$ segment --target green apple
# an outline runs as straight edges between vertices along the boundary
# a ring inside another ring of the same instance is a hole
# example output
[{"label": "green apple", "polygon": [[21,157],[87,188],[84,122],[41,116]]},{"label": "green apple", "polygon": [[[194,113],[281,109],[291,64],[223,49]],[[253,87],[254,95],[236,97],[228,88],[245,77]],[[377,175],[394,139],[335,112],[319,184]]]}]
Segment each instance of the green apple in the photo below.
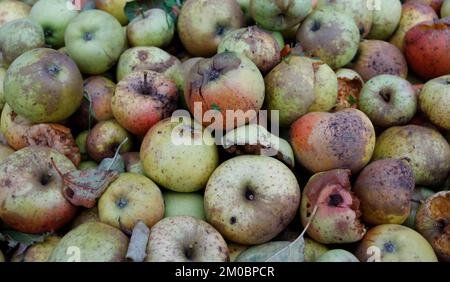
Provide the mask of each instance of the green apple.
[{"label": "green apple", "polygon": [[30,14],[30,19],[40,24],[44,30],[45,40],[48,45],[55,49],[60,48],[64,46],[64,33],[70,21],[80,13],[74,9],[70,9],[67,4],[68,0],[39,0],[32,8]]},{"label": "green apple", "polygon": [[88,10],[82,12],[72,20],[66,28],[65,37],[65,42],[68,54],[77,64],[81,71],[86,74],[100,74],[111,68],[117,61],[122,51],[124,45],[125,39],[124,33],[121,25],[116,18],[105,12],[100,10]]},{"label": "green apple", "polygon": [[4,67],[0,67],[0,110],[2,110],[5,104],[4,91],[3,84],[4,86],[4,81],[6,74],[6,69]]},{"label": "green apple", "polygon": [[12,63],[7,72],[4,83],[4,93],[6,101],[14,111],[31,121],[36,123],[41,122],[56,122],[67,118],[76,111],[81,103],[83,96],[83,83],[81,75],[75,63],[67,56],[55,50],[44,48],[37,48],[23,54]]},{"label": "green apple", "polygon": [[163,193],[165,208],[165,212],[164,217],[177,216],[192,216],[206,221],[203,204],[203,195],[196,193],[182,193],[169,191]]},{"label": "green apple", "polygon": [[419,104],[420,108],[425,114],[432,123],[446,130],[450,130],[450,75],[446,75],[427,81],[421,91],[419,97]]},{"label": "green apple", "polygon": [[341,249],[334,249],[327,252],[321,256],[315,261],[318,262],[359,262],[359,260],[351,253],[345,250]]},{"label": "green apple", "polygon": [[444,0],[444,3],[442,4],[440,14],[442,19],[443,18],[450,17],[450,0]]},{"label": "green apple", "polygon": [[26,18],[29,14],[31,9],[31,6],[27,4],[20,1],[12,0],[2,0],[4,1],[0,1],[0,27],[4,25],[5,23],[18,19]]},{"label": "green apple", "polygon": [[400,0],[384,0],[379,2],[379,9],[373,9],[373,21],[371,29],[369,33],[368,38],[372,39],[383,40],[387,40],[394,33],[397,28],[400,21],[401,16],[402,12],[402,4]]},{"label": "green apple", "polygon": [[52,235],[45,238],[45,240],[41,242],[38,242],[32,245],[26,250],[24,254],[17,255],[13,255],[11,259],[12,262],[47,262],[52,252],[59,242],[61,238],[57,236]]},{"label": "green apple", "polygon": [[104,11],[107,12],[116,18],[122,25],[126,25],[128,23],[128,19],[125,13],[124,9],[127,2],[130,2],[130,0],[96,0],[95,3],[96,8]]}]

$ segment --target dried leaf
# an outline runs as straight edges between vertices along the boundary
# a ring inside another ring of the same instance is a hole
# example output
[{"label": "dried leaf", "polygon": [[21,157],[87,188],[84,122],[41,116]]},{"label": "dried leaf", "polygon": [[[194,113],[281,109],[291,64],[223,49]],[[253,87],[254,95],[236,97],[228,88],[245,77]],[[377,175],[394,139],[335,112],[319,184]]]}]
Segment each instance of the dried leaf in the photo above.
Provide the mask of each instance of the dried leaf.
[{"label": "dried leaf", "polygon": [[149,238],[149,234],[150,230],[143,221],[139,220],[135,225],[133,229],[128,248],[126,256],[126,260],[133,262],[143,262],[146,256],[146,248]]},{"label": "dried leaf", "polygon": [[15,253],[19,255],[23,254],[27,249],[29,247],[38,242],[43,242],[51,233],[41,234],[29,234],[11,230],[4,230],[0,235],[0,241],[6,241],[10,249],[18,248]]},{"label": "dried leaf", "polygon": [[119,154],[116,158],[106,158],[102,160],[98,167],[98,169],[103,170],[112,170],[121,173],[125,172],[125,163],[123,159]]}]

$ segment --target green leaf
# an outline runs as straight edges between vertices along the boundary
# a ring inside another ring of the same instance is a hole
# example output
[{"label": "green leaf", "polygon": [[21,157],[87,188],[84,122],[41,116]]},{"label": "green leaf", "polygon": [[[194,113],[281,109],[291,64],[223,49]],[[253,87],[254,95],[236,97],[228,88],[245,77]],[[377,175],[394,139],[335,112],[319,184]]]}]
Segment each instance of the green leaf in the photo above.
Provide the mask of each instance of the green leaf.
[{"label": "green leaf", "polygon": [[355,98],[351,95],[350,94],[347,98],[347,101],[352,105],[356,104],[357,102]]},{"label": "green leaf", "polygon": [[211,106],[211,108],[212,110],[221,111],[220,107],[216,104],[214,102]]},{"label": "green leaf", "polygon": [[125,14],[127,17],[129,21],[131,21],[138,16],[141,15],[150,8],[146,1],[137,1],[139,0],[135,1],[127,2],[124,9]]}]

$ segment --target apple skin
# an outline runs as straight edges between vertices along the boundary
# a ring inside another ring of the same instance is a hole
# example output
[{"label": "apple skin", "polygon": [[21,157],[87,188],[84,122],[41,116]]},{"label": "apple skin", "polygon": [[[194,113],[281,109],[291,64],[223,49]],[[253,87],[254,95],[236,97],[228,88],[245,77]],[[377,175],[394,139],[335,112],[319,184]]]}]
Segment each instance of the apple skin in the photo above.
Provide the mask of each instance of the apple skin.
[{"label": "apple skin", "polygon": [[426,238],[433,248],[439,258],[443,261],[450,261],[450,191],[443,191],[433,195],[424,201],[417,211],[415,223],[416,230]]},{"label": "apple skin", "polygon": [[357,108],[360,92],[364,85],[364,81],[358,73],[353,70],[345,68],[341,68],[336,71],[336,75],[338,82],[338,92],[336,104],[332,111],[338,111],[342,110],[346,108]]},{"label": "apple skin", "polygon": [[355,254],[361,262],[371,261],[371,257],[376,257],[376,253],[372,252],[371,248],[377,247],[380,251],[380,262],[438,262],[437,257],[429,243],[417,232],[405,226],[394,224],[384,224],[373,227],[369,230],[360,243]]},{"label": "apple skin", "polygon": [[393,224],[402,224],[409,216],[411,209],[411,199],[415,184],[414,174],[410,166],[400,160],[394,159],[383,159],[371,163],[362,170],[357,179],[354,185],[353,191],[360,201],[363,220],[370,224],[376,225],[392,223]]},{"label": "apple skin", "polygon": [[[84,94],[88,96],[91,103],[91,110],[92,116],[95,120],[99,121],[103,121],[111,119],[114,117],[112,112],[111,105],[111,101],[113,97],[116,88],[116,84],[109,79],[105,77],[101,76],[93,76],[88,78],[84,82]],[[87,99],[83,99],[82,106],[87,106],[89,111],[89,102]]]},{"label": "apple skin", "polygon": [[31,9],[31,6],[27,4],[20,1],[11,0],[9,1],[1,1],[0,4],[0,27],[2,27],[5,23],[18,19],[26,18],[29,14]]},{"label": "apple skin", "polygon": [[96,8],[104,11],[107,12],[116,18],[121,24],[122,25],[127,25],[128,23],[128,19],[126,15],[125,14],[124,9],[127,2],[130,2],[127,0],[96,0],[95,3]]},{"label": "apple skin", "polygon": [[411,28],[420,23],[427,21],[431,21],[438,18],[437,14],[430,6],[417,1],[413,1],[402,5],[402,15],[397,29],[393,35],[390,39],[390,43],[394,45],[403,52],[404,48],[405,35]]},{"label": "apple skin", "polygon": [[350,65],[352,69],[359,73],[364,80],[367,81],[378,75],[386,74],[395,75],[400,77],[406,79],[408,72],[408,66],[405,58],[402,52],[395,46],[387,42],[379,40],[362,40],[359,45],[358,53],[356,55],[353,59]]},{"label": "apple skin", "polygon": [[43,242],[38,242],[29,247],[25,252],[25,253],[18,256],[14,255],[11,259],[12,262],[47,262],[51,254],[61,239],[60,237],[52,235],[53,236],[46,237]]},{"label": "apple skin", "polygon": [[100,74],[108,70],[116,63],[120,56],[125,42],[125,35],[121,25],[114,17],[107,13],[100,10],[88,10],[82,12],[71,20],[65,31],[65,44],[69,55],[77,64],[82,73],[91,75]]},{"label": "apple skin", "polygon": [[[288,246],[290,242],[288,241],[271,241],[259,245],[251,246],[238,255],[235,261],[238,262],[264,262],[279,251],[284,248]],[[284,257],[285,260],[288,257]]]},{"label": "apple skin", "polygon": [[49,259],[49,262],[71,262],[74,256],[72,252],[69,252],[70,248],[74,246],[79,248],[80,262],[123,262],[125,259],[129,241],[128,237],[118,229],[103,223],[97,222],[87,222],[71,230],[62,238],[53,251]]},{"label": "apple skin", "polygon": [[251,17],[249,9],[250,7],[250,0],[236,0],[238,4],[239,4],[242,11],[244,15],[245,22],[247,25],[251,25],[253,21],[252,17]]},{"label": "apple skin", "polygon": [[145,12],[132,20],[127,27],[127,35],[128,41],[131,46],[153,46],[162,48],[168,45],[172,40],[175,30],[175,24],[171,16],[167,14],[164,10],[156,8],[145,11]]},{"label": "apple skin", "polygon": [[15,150],[14,150],[7,145],[1,144],[0,145],[0,164],[3,163],[3,162],[7,157],[15,152]]},{"label": "apple skin", "polygon": [[140,159],[139,152],[127,152],[123,154],[121,154],[122,159],[124,160],[125,166],[125,171],[128,172],[144,175]]},{"label": "apple skin", "polygon": [[159,122],[152,127],[145,136],[140,149],[140,157],[143,169],[146,175],[158,184],[170,190],[178,192],[192,192],[200,190],[204,188],[211,174],[217,166],[219,161],[218,149],[210,132],[202,128],[201,125],[187,118],[181,120],[168,118]]},{"label": "apple skin", "polygon": [[112,100],[111,106],[113,114],[117,121],[127,130],[136,135],[145,135],[151,127],[161,120],[169,117],[177,107],[178,95],[175,83],[162,74],[152,71],[136,71],[128,75],[119,82]]},{"label": "apple skin", "polygon": [[[352,193],[350,183],[350,171],[345,169],[336,169],[318,173],[313,175],[307,183],[302,192],[302,197],[300,205],[300,215],[302,224],[304,227],[310,222],[307,232],[310,237],[316,241],[323,244],[337,243],[339,244],[356,242],[360,240],[366,232],[366,228],[360,219],[361,215],[358,198]],[[313,218],[311,217],[316,206],[317,210]]]},{"label": "apple skin", "polygon": [[98,122],[91,130],[88,136],[87,141],[87,152],[90,157],[97,162],[99,162],[103,159],[113,157],[115,153],[117,146],[127,138],[129,138],[120,149],[120,153],[124,153],[130,151],[132,147],[132,137],[117,121],[113,120]]},{"label": "apple skin", "polygon": [[341,249],[334,249],[327,252],[321,256],[315,261],[318,262],[359,262],[359,260],[351,253],[345,250]]},{"label": "apple skin", "polygon": [[414,229],[415,227],[415,222],[417,211],[422,203],[427,199],[433,195],[435,194],[435,192],[427,188],[421,187],[416,187],[413,192],[411,198],[411,209],[407,219],[406,220],[403,224],[404,225]]},{"label": "apple skin", "polygon": [[345,13],[352,17],[355,21],[357,25],[360,32],[361,38],[366,37],[369,33],[371,29],[373,20],[373,11],[369,9],[366,0],[342,0],[338,1],[332,0],[318,0],[317,3],[316,9],[329,8],[339,12]]},{"label": "apple skin", "polygon": [[12,63],[7,72],[4,83],[4,93],[6,102],[10,105],[13,110],[34,123],[45,122],[57,122],[67,118],[74,113],[81,103],[83,96],[83,84],[81,75],[75,63],[67,56],[55,50],[44,48],[37,48],[29,51],[23,54]]},{"label": "apple skin", "polygon": [[188,107],[186,97],[184,91],[184,87],[185,83],[189,76],[191,72],[191,69],[194,67],[196,63],[202,59],[204,59],[201,57],[192,57],[183,62],[182,62],[177,71],[176,77],[177,76],[178,77],[178,81],[177,86],[179,94],[179,104],[182,108],[187,109],[188,109]]},{"label": "apple skin", "polygon": [[298,0],[280,1],[250,0],[250,5],[249,10],[252,17],[259,25],[266,29],[280,31],[288,29],[300,23],[310,12],[312,8],[312,2],[309,0]]},{"label": "apple skin", "polygon": [[150,228],[164,217],[164,203],[161,191],[155,183],[143,175],[131,173],[121,173],[117,179],[111,184],[100,198],[98,204],[99,216],[101,221],[117,228],[131,231],[140,219]]},{"label": "apple skin", "polygon": [[28,145],[26,138],[26,134],[33,124],[30,121],[14,112],[8,104],[5,104],[2,113],[0,121],[1,125],[1,131],[6,139],[9,146],[16,150],[22,149]]},{"label": "apple skin", "polygon": [[230,259],[230,262],[235,262],[238,256],[246,250],[248,249],[248,246],[234,243],[230,242],[227,242],[228,246]]},{"label": "apple skin", "polygon": [[74,229],[80,225],[84,223],[91,222],[100,222],[100,219],[98,210],[98,206],[97,205],[91,208],[85,208],[79,212],[77,216],[75,217],[70,226],[70,230]]},{"label": "apple skin", "polygon": [[0,209],[0,218],[9,226],[15,230],[26,233],[43,233],[57,230],[69,222],[75,215],[77,208],[68,202],[64,197],[61,189],[63,185],[61,177],[53,166],[52,159],[57,167],[63,174],[72,171],[76,169],[72,162],[63,155],[47,147],[26,147],[9,156],[0,166],[0,200],[3,204]]},{"label": "apple skin", "polygon": [[41,25],[44,31],[45,39],[46,43],[55,49],[61,48],[65,45],[64,40],[64,33],[70,21],[80,13],[76,10],[68,9],[67,0],[41,0],[34,4],[29,15],[30,19]]},{"label": "apple skin", "polygon": [[382,0],[384,1],[379,1],[380,5],[380,9],[374,9],[373,14],[373,20],[371,29],[368,35],[369,39],[383,40],[387,40],[396,30],[400,21],[401,16],[402,12],[402,4],[400,0]]},{"label": "apple skin", "polygon": [[419,99],[419,103],[420,109],[424,112],[428,119],[436,125],[447,130],[450,130],[450,121],[448,117],[450,116],[450,75],[446,75],[429,81],[425,84],[420,92]]},{"label": "apple skin", "polygon": [[432,21],[424,22],[414,26],[405,34],[405,51],[406,57],[411,68],[415,73],[424,78],[429,79],[450,74],[450,56],[448,55],[450,52],[450,18],[444,18],[444,19]]},{"label": "apple skin", "polygon": [[442,184],[445,180],[450,170],[450,146],[442,135],[437,131],[433,129],[421,126],[413,125],[408,125],[404,126],[396,126],[388,129],[378,136],[373,156],[373,160],[389,158],[402,159],[406,160],[413,169],[416,183],[416,185],[433,186]]},{"label": "apple skin", "polygon": [[366,114],[375,125],[386,128],[392,126],[406,124],[413,118],[416,113],[417,107],[417,96],[413,87],[408,81],[398,76],[383,74],[374,77],[367,82],[362,89],[359,97],[358,108]]},{"label": "apple skin", "polygon": [[204,199],[203,195],[196,193],[182,193],[169,191],[163,192],[165,206],[165,210],[164,217],[179,216],[190,216],[195,217],[202,220],[206,220],[206,218],[203,205]]},{"label": "apple skin", "polygon": [[290,140],[296,159],[306,168],[313,173],[339,168],[346,168],[351,170],[355,173],[362,169],[371,159],[375,144],[375,131],[373,126],[368,117],[361,111],[354,109],[346,109],[335,113],[315,112],[309,113],[302,117],[292,124],[290,131]]},{"label": "apple skin", "polygon": [[443,18],[450,17],[450,0],[445,0],[441,8],[440,12],[441,18]]},{"label": "apple skin", "polygon": [[227,244],[219,232],[213,228],[210,224],[196,218],[188,216],[177,216],[166,218],[160,221],[151,229],[148,242],[146,262],[229,262],[229,253]]},{"label": "apple skin", "polygon": [[314,57],[318,57],[332,68],[334,69],[342,67],[350,62],[357,52],[360,39],[359,29],[353,19],[349,16],[331,9],[323,9],[312,12],[301,25],[297,33],[297,40],[304,50],[306,54]]},{"label": "apple skin", "polygon": [[230,159],[222,163],[213,173],[209,179],[204,193],[204,207],[207,219],[226,239],[238,243],[248,245],[260,244],[271,240],[283,230],[293,219],[297,211],[300,200],[300,190],[295,176],[290,169],[281,162],[273,158],[265,156],[245,155]]},{"label": "apple skin", "polygon": [[[4,81],[6,74],[6,70],[7,72],[6,66],[2,66],[2,64],[0,61],[0,110],[2,110],[5,104],[4,92],[3,87]],[[1,54],[0,56],[1,58]]]},{"label": "apple skin", "polygon": [[403,1],[406,3],[414,1],[422,2],[423,3],[431,6],[436,12],[436,13],[440,13],[439,12],[444,1],[445,0],[405,0],[407,1]]}]

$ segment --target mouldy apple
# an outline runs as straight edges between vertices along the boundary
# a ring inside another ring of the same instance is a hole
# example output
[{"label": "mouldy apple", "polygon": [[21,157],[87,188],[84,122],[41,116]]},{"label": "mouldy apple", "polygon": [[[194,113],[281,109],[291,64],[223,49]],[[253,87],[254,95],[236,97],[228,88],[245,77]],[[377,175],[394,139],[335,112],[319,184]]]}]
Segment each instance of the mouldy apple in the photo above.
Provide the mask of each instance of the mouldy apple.
[{"label": "mouldy apple", "polygon": [[219,161],[218,149],[214,143],[214,139],[209,131],[204,129],[197,123],[189,118],[168,118],[159,122],[152,127],[145,136],[140,149],[140,156],[143,169],[146,175],[158,184],[170,190],[181,192],[191,192],[203,189],[209,177],[217,166]]},{"label": "mouldy apple", "polygon": [[375,125],[386,128],[392,126],[406,124],[414,117],[417,109],[417,96],[413,87],[408,81],[398,76],[385,74],[376,76],[368,81],[361,90],[358,102],[358,108],[366,114]]},{"label": "mouldy apple", "polygon": [[227,244],[220,234],[212,226],[205,222],[196,218],[188,216],[177,216],[166,218],[160,221],[151,229],[148,242],[146,262],[225,262],[229,261],[229,253]]},{"label": "mouldy apple", "polygon": [[252,17],[260,26],[267,29],[280,31],[288,29],[298,24],[310,13],[312,6],[312,2],[309,0],[296,0],[282,1],[278,0],[274,1],[256,0],[250,0],[250,5],[249,10]]},{"label": "mouldy apple", "polygon": [[61,238],[57,236],[52,235],[45,238],[44,242],[38,242],[34,244],[27,249],[24,254],[18,255],[14,255],[11,259],[12,262],[47,262],[52,252],[59,242]]},{"label": "mouldy apple", "polygon": [[227,32],[243,27],[245,22],[243,13],[238,3],[234,0],[187,0],[183,5],[178,19],[177,30],[182,43],[188,52],[196,56],[211,56],[216,53],[218,44]]},{"label": "mouldy apple", "polygon": [[204,200],[203,195],[196,193],[183,193],[168,191],[163,193],[165,209],[164,217],[179,216],[190,216],[195,217],[202,220],[206,220],[203,204]]},{"label": "mouldy apple", "polygon": [[127,0],[96,0],[95,2],[95,6],[96,8],[104,11],[107,12],[115,17],[122,25],[126,25],[128,23],[128,19],[125,13],[124,9],[127,2],[130,2]]},{"label": "mouldy apple", "polygon": [[73,163],[63,155],[49,148],[43,147],[26,147],[9,156],[0,166],[0,200],[3,204],[0,209],[0,218],[9,226],[18,231],[28,233],[43,233],[57,230],[69,222],[75,215],[77,208],[68,202],[63,196],[61,187],[64,186],[63,180],[57,171],[57,168],[62,174],[72,171],[76,169]]},{"label": "mouldy apple", "polygon": [[437,262],[437,257],[429,243],[417,232],[405,226],[394,224],[382,224],[374,227],[370,229],[359,244],[355,254],[361,262],[372,262],[376,261],[385,262]]},{"label": "mouldy apple", "polygon": [[407,218],[410,213],[411,207],[411,199],[415,184],[414,176],[411,167],[400,160],[394,159],[383,159],[371,163],[362,170],[357,179],[354,185],[353,191],[360,201],[362,216],[365,222],[376,225],[392,223],[395,224],[402,224]]},{"label": "mouldy apple", "polygon": [[436,125],[449,131],[450,129],[450,75],[446,75],[429,81],[425,84],[420,92],[419,97],[419,105],[422,112],[424,112],[428,119]]},{"label": "mouldy apple", "polygon": [[26,18],[29,14],[31,9],[31,6],[27,4],[20,1],[12,0],[8,0],[10,1],[0,1],[0,27],[4,25],[5,23],[18,19]]},{"label": "mouldy apple", "polygon": [[[76,261],[83,262],[120,262],[124,261],[129,241],[128,237],[118,229],[103,223],[97,222],[87,222],[69,231],[60,241],[53,251],[48,261],[51,262],[72,262]],[[80,257],[74,256],[73,252],[79,253]],[[78,248],[77,250],[73,250],[74,246]]]},{"label": "mouldy apple", "polygon": [[377,139],[373,157],[374,160],[389,158],[393,158],[407,161],[413,170],[415,178],[416,185],[435,186],[443,183],[448,175],[450,168],[450,146],[442,135],[437,131],[433,129],[421,126],[413,125],[407,125],[405,126],[398,126],[392,127],[384,131]]},{"label": "mouldy apple", "polygon": [[227,239],[240,244],[259,244],[269,241],[277,235],[292,221],[298,208],[300,197],[300,190],[295,176],[290,169],[281,162],[271,157],[246,155],[236,157],[226,161],[219,166],[210,177],[206,186],[204,204],[207,220]]},{"label": "mouldy apple", "polygon": [[45,38],[45,42],[53,48],[56,49],[63,47],[65,45],[64,40],[64,35],[66,28],[71,20],[78,15],[78,11],[74,9],[70,9],[66,0],[40,0],[33,5],[29,16],[31,20],[41,25],[44,31]]},{"label": "mouldy apple", "polygon": [[[307,231],[308,235],[317,242],[325,244],[334,243],[350,243],[359,241],[366,232],[366,228],[360,219],[361,213],[358,198],[351,192],[350,175],[350,171],[343,169],[337,169],[315,174],[310,178],[302,193],[302,199],[300,205],[300,214],[302,225],[305,227],[310,221],[310,225]],[[315,215],[312,214],[316,210]]]},{"label": "mouldy apple", "polygon": [[118,60],[123,48],[125,40],[125,35],[121,26],[117,19],[107,13],[100,10],[88,10],[82,12],[71,20],[65,31],[65,44],[69,55],[77,64],[82,73],[89,74],[100,74],[111,68]]},{"label": "mouldy apple", "polygon": [[70,116],[79,106],[83,97],[83,84],[81,75],[75,63],[67,56],[55,50],[44,48],[37,48],[29,51],[23,54],[14,61],[9,68],[4,81],[4,93],[6,102],[10,105],[12,109],[20,115],[35,123],[42,122],[55,122],[60,121]]},{"label": "mouldy apple", "polygon": [[375,144],[375,131],[373,126],[368,117],[361,111],[354,109],[346,109],[335,113],[317,112],[309,113],[302,117],[292,124],[290,131],[290,138],[292,147],[297,160],[305,167],[312,172],[318,172],[325,171],[337,168],[345,168],[350,169],[354,173],[362,169],[371,159]]},{"label": "mouldy apple", "polygon": [[318,262],[359,262],[359,261],[353,254],[348,251],[341,249],[334,249],[327,252],[321,256],[315,261]]},{"label": "mouldy apple", "polygon": [[346,108],[357,108],[360,92],[364,85],[364,82],[362,78],[358,73],[353,70],[349,69],[341,68],[336,71],[336,75],[338,82],[338,95],[335,107],[334,106],[333,111],[338,111],[342,110]]},{"label": "mouldy apple", "polygon": [[400,0],[385,0],[381,1],[378,1],[379,5],[379,9],[373,9],[373,17],[372,26],[368,35],[368,38],[372,39],[383,40],[387,40],[395,31],[400,21],[401,16],[402,12],[402,4]]},{"label": "mouldy apple", "polygon": [[304,50],[306,54],[313,56],[318,57],[332,68],[335,69],[343,66],[350,62],[357,52],[360,36],[358,28],[355,22],[351,17],[347,15],[328,8],[328,9],[315,10],[313,13],[311,13],[301,25],[297,33],[297,40]]}]

